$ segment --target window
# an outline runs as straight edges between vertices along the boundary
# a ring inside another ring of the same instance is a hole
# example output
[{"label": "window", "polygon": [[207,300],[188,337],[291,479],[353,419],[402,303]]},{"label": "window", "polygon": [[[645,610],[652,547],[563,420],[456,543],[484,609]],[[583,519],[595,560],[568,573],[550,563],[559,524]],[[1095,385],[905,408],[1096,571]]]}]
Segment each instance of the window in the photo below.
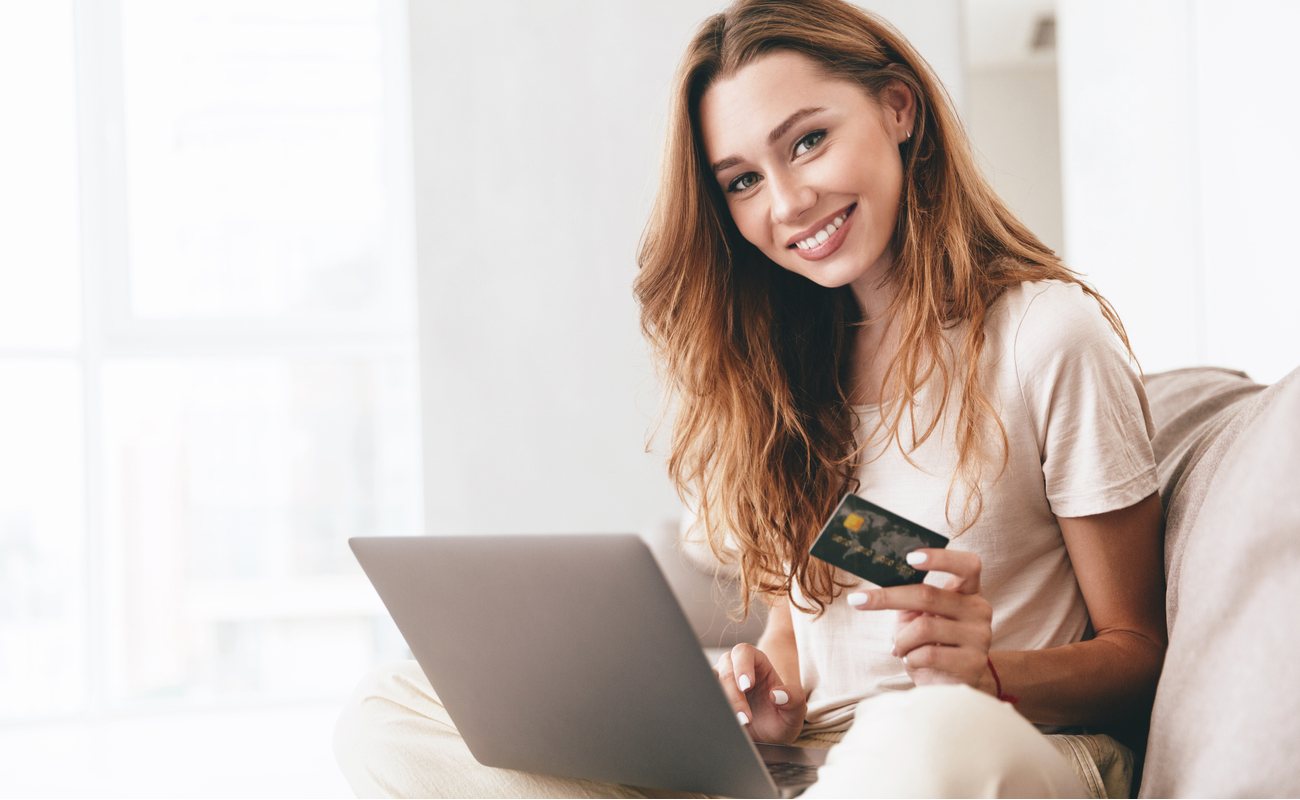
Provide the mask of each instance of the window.
[{"label": "window", "polygon": [[0,720],[149,707],[333,697],[348,689],[375,659],[405,653],[403,643],[345,545],[348,536],[420,533],[420,468],[404,14],[395,0],[77,2],[0,5],[0,92],[15,121],[0,131],[0,220],[0,458],[0,685],[25,689],[0,695]]}]

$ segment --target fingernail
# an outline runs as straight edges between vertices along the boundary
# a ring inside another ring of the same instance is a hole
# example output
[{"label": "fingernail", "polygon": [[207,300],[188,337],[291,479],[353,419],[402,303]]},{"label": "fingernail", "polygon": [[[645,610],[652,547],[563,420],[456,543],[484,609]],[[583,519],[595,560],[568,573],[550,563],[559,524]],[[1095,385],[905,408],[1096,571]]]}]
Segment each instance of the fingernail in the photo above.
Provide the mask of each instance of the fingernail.
[{"label": "fingernail", "polygon": [[742,674],[738,677],[737,682],[738,686],[742,692],[748,691],[752,686],[749,676],[746,674]]},{"label": "fingernail", "polygon": [[785,705],[789,700],[789,696],[784,690],[773,690],[773,702],[777,705]]},{"label": "fingernail", "polygon": [[749,719],[745,712],[741,711],[737,713],[737,718],[742,726],[749,724]]},{"label": "fingernail", "polygon": [[864,592],[853,592],[848,595],[847,599],[850,605],[861,608],[868,607],[871,603],[871,594]]},{"label": "fingernail", "polygon": [[905,559],[910,565],[916,566],[924,563],[927,559],[927,554],[913,551],[906,554]]}]

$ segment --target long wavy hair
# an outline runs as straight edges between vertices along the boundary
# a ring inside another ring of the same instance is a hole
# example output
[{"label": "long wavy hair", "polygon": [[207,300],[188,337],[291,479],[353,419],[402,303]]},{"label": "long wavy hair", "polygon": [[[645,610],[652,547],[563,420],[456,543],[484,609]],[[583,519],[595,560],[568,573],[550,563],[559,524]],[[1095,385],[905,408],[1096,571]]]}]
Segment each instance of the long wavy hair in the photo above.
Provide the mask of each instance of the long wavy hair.
[{"label": "long wavy hair", "polygon": [[[855,330],[867,323],[849,286],[827,289],[772,262],[739,234],[708,163],[700,134],[699,101],[710,86],[767,53],[793,50],[817,61],[827,76],[855,82],[874,99],[890,80],[903,82],[917,99],[913,136],[900,147],[904,177],[887,279],[896,291],[885,317],[900,326],[902,346],[884,373],[881,411],[877,427],[907,455],[927,439],[945,415],[951,385],[960,383],[956,444],[960,459],[949,486],[946,514],[952,525],[953,490],[961,478],[967,487],[959,535],[974,525],[983,509],[981,482],[991,459],[985,429],[991,421],[1001,435],[1001,475],[1009,458],[1006,432],[983,388],[979,366],[989,307],[1009,286],[1051,278],[1077,284],[1096,301],[1132,357],[1128,336],[1115,310],[1019,221],[989,187],[977,168],[950,99],[930,67],[902,36],[880,18],[839,0],[741,0],[705,20],[692,38],[676,77],[658,195],[640,246],[634,291],[641,308],[641,325],[667,390],[664,412],[677,401],[668,472],[682,501],[694,506],[712,552],[724,564],[738,564],[742,618],[749,615],[751,595],[788,596],[795,581],[819,618],[840,587],[830,566],[807,555],[811,541],[845,492],[856,491],[864,444],[855,440],[859,421],[847,395]],[[931,379],[942,385],[930,424],[917,425],[917,391]],[[963,322],[957,354],[943,335]],[[904,447],[899,425],[905,416],[911,421],[910,447]]]}]

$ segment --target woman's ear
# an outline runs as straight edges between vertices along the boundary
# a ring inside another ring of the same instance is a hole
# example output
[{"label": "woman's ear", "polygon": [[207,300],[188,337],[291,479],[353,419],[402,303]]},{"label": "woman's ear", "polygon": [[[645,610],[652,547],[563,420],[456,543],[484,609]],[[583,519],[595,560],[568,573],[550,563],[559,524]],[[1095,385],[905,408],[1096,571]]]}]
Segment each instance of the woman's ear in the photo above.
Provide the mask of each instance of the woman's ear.
[{"label": "woman's ear", "polygon": [[879,91],[878,98],[884,113],[887,129],[899,145],[911,137],[914,126],[916,110],[915,96],[910,87],[900,80],[892,79]]}]

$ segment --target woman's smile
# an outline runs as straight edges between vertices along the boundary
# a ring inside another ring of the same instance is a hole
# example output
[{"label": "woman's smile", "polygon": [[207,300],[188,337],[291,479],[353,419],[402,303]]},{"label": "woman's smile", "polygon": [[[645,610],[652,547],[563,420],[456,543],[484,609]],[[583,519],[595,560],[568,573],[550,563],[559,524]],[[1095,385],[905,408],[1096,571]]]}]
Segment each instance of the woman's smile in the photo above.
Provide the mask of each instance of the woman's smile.
[{"label": "woman's smile", "polygon": [[800,257],[809,261],[817,261],[828,257],[838,250],[848,234],[853,212],[857,206],[856,202],[837,212],[829,219],[794,237],[788,247],[795,250]]}]

